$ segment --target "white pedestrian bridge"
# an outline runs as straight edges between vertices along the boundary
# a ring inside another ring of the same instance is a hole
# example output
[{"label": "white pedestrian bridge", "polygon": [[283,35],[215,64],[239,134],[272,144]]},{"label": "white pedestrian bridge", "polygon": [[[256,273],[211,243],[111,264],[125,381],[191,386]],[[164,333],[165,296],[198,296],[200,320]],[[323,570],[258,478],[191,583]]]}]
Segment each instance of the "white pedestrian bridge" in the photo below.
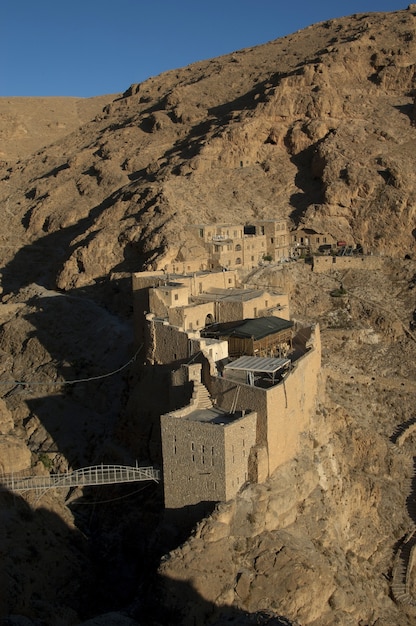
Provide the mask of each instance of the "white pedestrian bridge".
[{"label": "white pedestrian bridge", "polygon": [[46,491],[52,488],[101,485],[149,481],[153,481],[159,483],[161,479],[161,471],[153,467],[110,465],[102,465],[88,467],[66,472],[39,476],[23,475],[23,473],[7,474],[0,474],[0,490],[8,490],[14,492],[36,491],[38,494]]}]

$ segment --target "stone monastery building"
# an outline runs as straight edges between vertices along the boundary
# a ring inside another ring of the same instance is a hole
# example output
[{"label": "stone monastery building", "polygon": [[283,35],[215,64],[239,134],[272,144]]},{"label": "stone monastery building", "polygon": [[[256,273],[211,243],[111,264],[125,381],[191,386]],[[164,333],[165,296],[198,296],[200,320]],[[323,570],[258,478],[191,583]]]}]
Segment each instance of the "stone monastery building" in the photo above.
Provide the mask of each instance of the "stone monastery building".
[{"label": "stone monastery building", "polygon": [[290,257],[290,237],[286,219],[280,220],[262,220],[246,226],[239,224],[208,224],[190,225],[187,230],[188,237],[186,241],[176,252],[170,263],[160,268],[175,273],[225,269],[253,269],[266,259],[275,260]]},{"label": "stone monastery building", "polygon": [[[172,514],[188,520],[204,513],[217,502],[233,498],[245,482],[263,482],[280,465],[294,457],[301,443],[302,434],[308,432],[310,415],[314,409],[320,368],[320,338],[318,325],[304,329],[290,319],[288,295],[279,292],[244,288],[239,282],[239,272],[235,268],[228,271],[201,270],[178,274],[162,271],[135,273],[132,278],[136,343],[142,345],[147,365],[164,365],[170,369],[172,409],[160,417],[165,507]],[[243,231],[235,227],[238,236],[222,230],[218,236],[230,237],[234,249],[226,252],[241,254],[243,266],[244,250],[235,250],[238,240],[243,247]],[[274,251],[281,249],[274,236],[279,232],[276,224],[264,223],[264,243],[273,238]],[[197,236],[212,242],[213,226],[210,236],[206,227],[194,226]],[[215,243],[210,244],[213,257],[208,257],[208,264],[216,256]],[[229,257],[231,266],[238,257]]]}]

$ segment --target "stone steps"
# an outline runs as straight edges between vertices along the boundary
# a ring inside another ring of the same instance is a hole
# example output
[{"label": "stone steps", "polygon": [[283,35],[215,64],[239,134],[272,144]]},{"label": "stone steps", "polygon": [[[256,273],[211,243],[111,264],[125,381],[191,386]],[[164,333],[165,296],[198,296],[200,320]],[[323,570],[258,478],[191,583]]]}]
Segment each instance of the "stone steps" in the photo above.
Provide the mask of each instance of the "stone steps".
[{"label": "stone steps", "polygon": [[195,401],[195,404],[198,409],[205,409],[212,408],[213,404],[209,393],[206,387],[201,383],[194,381],[194,390],[193,397]]}]

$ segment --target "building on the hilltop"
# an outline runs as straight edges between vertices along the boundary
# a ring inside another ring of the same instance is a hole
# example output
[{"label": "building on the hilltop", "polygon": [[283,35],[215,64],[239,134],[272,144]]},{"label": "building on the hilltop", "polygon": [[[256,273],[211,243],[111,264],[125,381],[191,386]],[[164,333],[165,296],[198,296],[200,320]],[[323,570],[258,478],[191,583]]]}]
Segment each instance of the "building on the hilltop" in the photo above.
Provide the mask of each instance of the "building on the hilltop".
[{"label": "building on the hilltop", "polygon": [[262,316],[277,316],[289,319],[289,306],[288,295],[272,291],[236,288],[236,271],[201,272],[190,275],[170,275],[160,272],[142,272],[133,274],[132,281],[136,340],[138,344],[146,343],[146,314],[151,313],[155,318],[167,321],[170,325],[182,328],[187,331],[200,330],[215,323]]},{"label": "building on the hilltop", "polygon": [[[135,337],[137,345],[143,343],[145,335],[145,315],[152,312],[152,307],[163,308],[162,317],[169,319],[167,311],[171,309],[178,309],[180,302],[185,301],[185,295],[184,286],[187,290],[188,299],[212,288],[233,289],[237,283],[237,271],[220,272],[202,271],[186,274],[169,274],[164,270],[132,273],[132,281]],[[169,287],[163,290],[165,286]]]},{"label": "building on the hilltop", "polygon": [[239,224],[220,223],[214,224],[194,224],[187,227],[188,237],[177,250],[176,257],[164,266],[165,270],[172,273],[225,269],[249,270],[257,267],[263,263],[265,259],[277,261],[290,256],[290,236],[286,220],[281,218],[276,220],[259,220],[247,225]]},{"label": "building on the hilltop", "polygon": [[[302,443],[302,435],[307,433],[315,405],[320,367],[320,334],[317,326],[299,330],[293,341],[295,350],[284,358],[251,356],[233,358],[223,345],[223,352],[211,358],[197,337],[151,319],[158,342],[165,342],[165,332],[169,329],[168,341],[179,344],[178,337],[187,338],[181,345],[185,351],[191,346],[191,351],[183,368],[193,368],[192,382],[193,390],[191,399],[184,403],[183,408],[161,416],[161,430],[165,501],[166,509],[178,519],[188,519],[204,510],[205,505],[233,498],[245,482],[264,482],[276,468],[290,460],[297,454]],[[205,368],[207,361],[214,367]]]},{"label": "building on the hilltop", "polygon": [[347,250],[352,250],[354,246],[352,242],[343,237],[338,239],[328,233],[319,232],[311,228],[304,227],[291,231],[291,243],[294,256],[300,256],[306,254],[320,253],[323,254],[343,254]]},{"label": "building on the hilltop", "polygon": [[201,331],[201,336],[206,337],[220,339],[227,339],[229,352],[230,356],[235,357],[244,355],[266,357],[281,356],[287,354],[290,350],[292,346],[293,327],[294,325],[292,321],[272,316],[249,319],[242,319],[231,322],[214,324]]},{"label": "building on the hilltop", "polygon": [[262,289],[244,289],[238,288],[225,290],[216,288],[212,288],[205,292],[193,297],[194,304],[201,303],[211,303],[214,305],[211,323],[234,321],[234,320],[268,315],[270,316],[274,315],[289,319],[289,302],[288,295],[274,291],[270,291]]},{"label": "building on the hilltop", "polygon": [[[230,257],[230,270],[198,271],[175,275],[165,267],[164,271],[136,273],[132,276],[136,341],[144,346],[142,354],[146,363],[171,368],[172,383],[169,395],[178,408],[161,416],[161,441],[166,509],[180,516],[203,510],[203,505],[233,498],[246,481],[263,482],[279,466],[295,456],[301,444],[302,434],[308,430],[310,417],[314,408],[320,367],[320,335],[318,326],[301,328],[290,319],[288,296],[273,290],[238,288],[238,269],[231,267],[237,257]],[[201,226],[195,232],[215,258],[215,245],[232,245],[231,255],[254,251],[254,256],[262,250],[289,250],[288,231],[272,220],[253,225],[253,232],[246,232],[248,227],[227,225]],[[179,384],[175,378],[184,371],[187,378]],[[256,248],[247,247],[254,239]]]},{"label": "building on the hilltop", "polygon": [[199,507],[203,509],[215,503],[233,498],[244,483],[254,478],[250,474],[250,457],[256,443],[257,421],[256,411],[251,410],[227,411],[213,405],[204,386],[199,382],[201,366],[189,366],[189,378],[194,382],[194,392],[190,403],[185,407],[161,416],[161,428],[165,505],[170,511],[179,511],[182,515],[190,508]]},{"label": "building on the hilltop", "polygon": [[278,220],[263,220],[257,221],[252,225],[245,228],[245,233],[254,232],[258,236],[264,236],[266,243],[266,255],[274,261],[285,259],[291,256],[291,247],[290,234],[288,228],[287,220],[283,219]]}]

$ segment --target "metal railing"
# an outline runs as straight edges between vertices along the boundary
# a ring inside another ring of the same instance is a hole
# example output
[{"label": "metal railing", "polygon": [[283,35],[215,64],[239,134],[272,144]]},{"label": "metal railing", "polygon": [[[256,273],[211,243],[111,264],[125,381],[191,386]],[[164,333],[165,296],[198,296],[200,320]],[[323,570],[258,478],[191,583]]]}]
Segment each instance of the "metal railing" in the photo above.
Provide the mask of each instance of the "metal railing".
[{"label": "metal railing", "polygon": [[161,471],[153,467],[128,466],[114,465],[105,465],[101,465],[83,468],[63,473],[59,473],[42,476],[25,476],[20,473],[4,474],[0,474],[0,490],[7,490],[15,492],[21,492],[34,490],[39,493],[52,488],[61,487],[89,486],[98,485],[148,481],[160,482],[161,478]]}]

